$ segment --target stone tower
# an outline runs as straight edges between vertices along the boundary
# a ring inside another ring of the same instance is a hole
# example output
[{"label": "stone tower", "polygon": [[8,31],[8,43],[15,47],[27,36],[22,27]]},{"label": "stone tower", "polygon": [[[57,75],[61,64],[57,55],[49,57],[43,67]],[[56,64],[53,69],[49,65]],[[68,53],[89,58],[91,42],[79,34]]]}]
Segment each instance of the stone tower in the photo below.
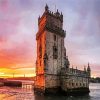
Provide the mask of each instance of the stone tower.
[{"label": "stone tower", "polygon": [[60,14],[58,10],[54,13],[50,11],[48,5],[46,5],[45,8],[45,10],[42,16],[38,18],[38,31],[36,35],[37,45],[37,52],[36,69],[36,75],[35,86],[35,90],[44,92],[48,92],[53,90],[57,91],[60,87],[60,77],[59,79],[61,68],[66,67],[66,68],[69,67],[68,57],[67,59],[66,54],[66,50],[64,46],[64,40],[66,33],[63,29],[63,16],[61,12]]}]

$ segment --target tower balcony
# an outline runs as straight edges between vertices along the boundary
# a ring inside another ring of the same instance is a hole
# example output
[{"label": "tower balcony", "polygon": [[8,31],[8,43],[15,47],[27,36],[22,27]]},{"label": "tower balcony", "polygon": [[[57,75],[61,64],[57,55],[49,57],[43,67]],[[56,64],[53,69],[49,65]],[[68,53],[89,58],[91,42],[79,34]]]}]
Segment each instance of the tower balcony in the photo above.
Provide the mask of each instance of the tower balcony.
[{"label": "tower balcony", "polygon": [[66,31],[65,31],[61,28],[60,28],[55,25],[51,23],[46,23],[42,29],[38,31],[38,33],[36,35],[36,40],[43,32],[44,31],[46,30],[54,33],[61,36],[61,37],[65,37],[66,35]]},{"label": "tower balcony", "polygon": [[45,27],[45,29],[56,34],[61,36],[64,37],[66,36],[66,31],[65,31],[61,28],[60,28],[55,25],[51,23],[47,23]]}]

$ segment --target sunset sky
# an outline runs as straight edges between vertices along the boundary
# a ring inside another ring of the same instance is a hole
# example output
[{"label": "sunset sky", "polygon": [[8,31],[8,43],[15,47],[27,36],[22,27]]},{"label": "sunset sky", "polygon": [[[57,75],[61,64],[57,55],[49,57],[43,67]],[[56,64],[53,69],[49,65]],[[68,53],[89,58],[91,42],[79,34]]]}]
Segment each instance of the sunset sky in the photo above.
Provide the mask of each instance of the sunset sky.
[{"label": "sunset sky", "polygon": [[76,69],[76,65],[79,69],[83,69],[88,63],[89,61],[92,71],[92,76],[100,76],[100,0],[0,0],[0,76],[7,77],[12,77],[13,73],[16,76],[24,76],[25,73],[27,77],[28,76],[32,76],[35,75],[35,70],[34,72],[36,57],[36,33],[38,29],[38,25],[37,20],[38,22],[38,16],[42,14],[44,10],[44,8],[46,4],[47,3],[50,9],[50,10],[55,12],[56,9],[59,9],[60,13],[62,11],[64,18],[64,30],[66,30],[65,46],[67,51],[67,54],[69,58],[71,66],[72,68],[72,64]]}]

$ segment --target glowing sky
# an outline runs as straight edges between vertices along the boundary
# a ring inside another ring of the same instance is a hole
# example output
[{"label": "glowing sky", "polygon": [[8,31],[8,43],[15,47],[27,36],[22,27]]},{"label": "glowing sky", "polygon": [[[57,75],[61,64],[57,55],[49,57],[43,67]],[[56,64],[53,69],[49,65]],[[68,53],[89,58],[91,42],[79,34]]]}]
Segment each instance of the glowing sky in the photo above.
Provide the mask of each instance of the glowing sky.
[{"label": "glowing sky", "polygon": [[38,25],[37,20],[38,22],[38,16],[42,14],[43,13],[45,4],[47,3],[52,11],[54,11],[58,8],[61,13],[61,10],[64,16],[64,30],[65,28],[67,34],[65,40],[65,44],[67,52],[67,54],[69,57],[70,62],[75,68],[76,66],[82,70],[85,64],[86,66],[89,61],[92,71],[92,76],[100,76],[100,24],[100,0],[0,0],[0,76],[9,76],[13,74],[13,73],[17,75],[22,75],[26,74],[27,76],[31,75],[30,76],[34,75],[34,71],[36,56],[36,41],[35,36],[38,29],[37,30]]}]

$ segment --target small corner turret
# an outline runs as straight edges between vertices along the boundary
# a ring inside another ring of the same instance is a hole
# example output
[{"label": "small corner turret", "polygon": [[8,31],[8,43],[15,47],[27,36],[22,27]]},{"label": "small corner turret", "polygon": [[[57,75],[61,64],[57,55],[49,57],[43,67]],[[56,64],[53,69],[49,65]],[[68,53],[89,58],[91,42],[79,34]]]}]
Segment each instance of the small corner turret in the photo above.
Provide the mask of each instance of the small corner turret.
[{"label": "small corner turret", "polygon": [[45,10],[46,12],[49,11],[49,8],[47,4],[46,3]]},{"label": "small corner turret", "polygon": [[89,76],[90,77],[91,77],[91,73],[90,64],[88,63],[87,71]]},{"label": "small corner turret", "polygon": [[86,66],[84,66],[84,70],[86,73]]}]

